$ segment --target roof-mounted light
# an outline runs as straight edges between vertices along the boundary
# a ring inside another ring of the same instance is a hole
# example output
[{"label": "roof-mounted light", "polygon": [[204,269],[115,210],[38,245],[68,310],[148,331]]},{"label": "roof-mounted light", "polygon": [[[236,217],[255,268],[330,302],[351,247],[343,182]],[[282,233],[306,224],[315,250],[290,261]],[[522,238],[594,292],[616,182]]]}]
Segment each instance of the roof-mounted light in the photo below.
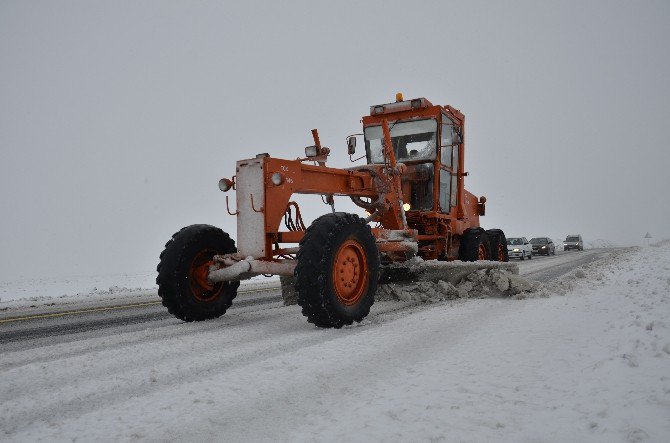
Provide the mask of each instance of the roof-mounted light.
[{"label": "roof-mounted light", "polygon": [[432,106],[431,102],[424,98],[419,98],[415,99],[402,101],[380,105],[375,105],[370,107],[370,115],[378,115],[411,110],[423,109]]}]

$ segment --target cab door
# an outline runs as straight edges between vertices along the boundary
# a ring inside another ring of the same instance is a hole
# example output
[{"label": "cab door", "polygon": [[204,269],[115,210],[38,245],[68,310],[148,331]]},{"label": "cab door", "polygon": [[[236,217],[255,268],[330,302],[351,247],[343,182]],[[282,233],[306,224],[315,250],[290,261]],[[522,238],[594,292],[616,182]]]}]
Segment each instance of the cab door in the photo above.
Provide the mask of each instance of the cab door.
[{"label": "cab door", "polygon": [[442,114],[442,123],[440,129],[440,163],[439,186],[439,201],[441,213],[449,213],[457,204],[457,177],[459,161],[458,160],[458,146],[460,139],[454,123],[446,114]]}]

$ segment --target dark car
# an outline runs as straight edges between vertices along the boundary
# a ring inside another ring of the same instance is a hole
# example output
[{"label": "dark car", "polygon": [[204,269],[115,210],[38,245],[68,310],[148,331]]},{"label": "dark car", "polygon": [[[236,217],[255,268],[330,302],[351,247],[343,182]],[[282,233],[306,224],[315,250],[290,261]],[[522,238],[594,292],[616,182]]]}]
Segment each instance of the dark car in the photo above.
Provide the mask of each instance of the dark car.
[{"label": "dark car", "polygon": [[553,242],[550,238],[546,237],[539,237],[537,238],[531,238],[530,242],[532,246],[532,253],[535,255],[555,255],[555,246]]}]

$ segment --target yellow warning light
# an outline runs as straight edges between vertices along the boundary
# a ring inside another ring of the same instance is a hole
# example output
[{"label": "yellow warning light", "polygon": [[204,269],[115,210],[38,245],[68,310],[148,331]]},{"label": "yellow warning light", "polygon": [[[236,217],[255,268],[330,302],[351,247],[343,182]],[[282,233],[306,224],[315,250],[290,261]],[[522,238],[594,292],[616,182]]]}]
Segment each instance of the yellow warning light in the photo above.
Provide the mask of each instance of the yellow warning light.
[{"label": "yellow warning light", "polygon": [[401,102],[405,99],[403,99],[403,94],[401,92],[397,92],[399,93],[396,93],[396,102]]}]

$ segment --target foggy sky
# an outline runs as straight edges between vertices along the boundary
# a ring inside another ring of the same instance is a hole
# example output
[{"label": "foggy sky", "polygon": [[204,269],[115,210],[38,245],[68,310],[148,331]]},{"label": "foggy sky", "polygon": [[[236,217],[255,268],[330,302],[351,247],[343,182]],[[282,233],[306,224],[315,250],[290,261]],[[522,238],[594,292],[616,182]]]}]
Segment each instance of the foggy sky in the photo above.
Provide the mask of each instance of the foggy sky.
[{"label": "foggy sky", "polygon": [[[466,114],[466,189],[488,198],[484,228],[500,227],[510,236],[563,236],[580,232],[586,241],[601,237],[622,244],[639,244],[648,230],[655,239],[670,237],[669,175],[670,67],[670,2],[614,2],[333,2],[79,1],[41,2],[0,0],[0,281],[43,275],[59,276],[151,271],[165,243],[180,227],[194,223],[216,224],[235,236],[235,219],[226,214],[225,197],[217,188],[219,178],[233,176],[235,161],[265,151],[277,157],[296,158],[311,141],[310,129],[318,127],[322,143],[332,148],[331,165],[348,166],[344,137],[360,131],[360,119],[373,104],[392,102],[397,91],[407,98],[425,97],[437,104],[450,104]],[[315,197],[307,200],[305,212],[313,217],[329,210]],[[338,201],[338,210],[352,206]]]}]

